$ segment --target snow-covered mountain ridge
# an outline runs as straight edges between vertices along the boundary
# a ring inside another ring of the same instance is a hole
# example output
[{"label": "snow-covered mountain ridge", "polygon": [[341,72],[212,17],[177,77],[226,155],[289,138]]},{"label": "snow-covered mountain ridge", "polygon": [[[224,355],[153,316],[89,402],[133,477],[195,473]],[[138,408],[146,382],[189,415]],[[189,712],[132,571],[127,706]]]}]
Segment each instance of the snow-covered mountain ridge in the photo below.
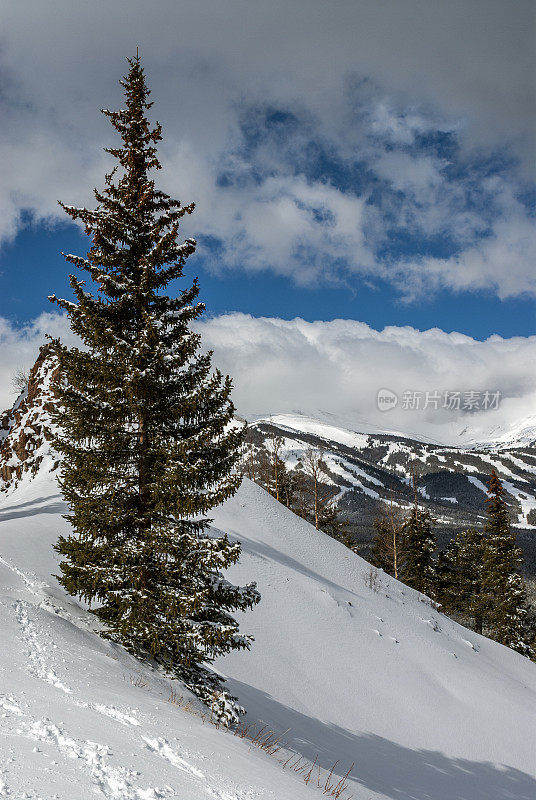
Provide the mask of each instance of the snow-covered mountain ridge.
[{"label": "snow-covered mountain ridge", "polygon": [[327,432],[339,430],[346,434],[385,435],[429,445],[455,449],[470,450],[474,449],[481,450],[486,449],[497,450],[536,445],[536,415],[521,420],[517,423],[506,428],[498,425],[488,429],[485,436],[480,436],[467,428],[459,434],[459,443],[455,445],[437,441],[417,432],[407,432],[391,429],[387,426],[383,427],[362,420],[360,424],[349,427],[345,422],[334,415],[323,412],[314,417],[296,412],[268,416],[264,415],[255,418],[254,422],[259,422],[269,419],[285,419],[290,428],[298,427],[303,430],[307,427],[314,427],[317,433],[321,427]]},{"label": "snow-covered mountain ridge", "polygon": [[502,480],[510,510],[511,522],[516,529],[531,572],[536,564],[536,443],[494,449],[473,447],[457,448],[425,442],[392,433],[353,431],[328,422],[296,414],[279,414],[250,423],[248,438],[253,447],[268,446],[275,435],[283,442],[280,454],[288,468],[295,468],[308,448],[322,451],[327,470],[322,480],[338,489],[337,503],[355,528],[363,532],[362,542],[372,535],[372,525],[383,501],[393,502],[403,509],[413,503],[412,470],[416,472],[421,503],[429,508],[436,520],[440,539],[446,539],[454,532],[463,528],[482,525],[485,519],[486,484],[493,467]]},{"label": "snow-covered mountain ridge", "polygon": [[389,413],[384,413],[381,418],[385,424],[380,424],[354,412],[350,413],[347,417],[322,409],[309,411],[279,411],[269,415],[263,412],[250,415],[250,422],[257,422],[274,417],[284,417],[290,420],[312,420],[320,425],[366,435],[387,435],[397,438],[420,442],[427,445],[468,450],[475,449],[482,450],[486,449],[499,450],[505,448],[536,445],[536,415],[525,416],[513,422],[503,423],[496,422],[485,426],[481,423],[471,425],[466,423],[461,427],[456,428],[452,425],[446,429],[446,437],[439,439],[428,434],[429,426],[425,423],[420,430],[418,425],[399,427],[389,425],[392,421]]}]

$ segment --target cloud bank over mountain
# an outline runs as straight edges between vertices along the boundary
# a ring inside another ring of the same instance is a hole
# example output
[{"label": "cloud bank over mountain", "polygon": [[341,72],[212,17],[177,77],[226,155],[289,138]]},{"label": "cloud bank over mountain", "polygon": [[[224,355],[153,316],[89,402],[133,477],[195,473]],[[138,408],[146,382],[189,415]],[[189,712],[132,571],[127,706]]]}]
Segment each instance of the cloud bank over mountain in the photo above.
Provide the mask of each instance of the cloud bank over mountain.
[{"label": "cloud bank over mountain", "polygon": [[[421,436],[443,443],[460,443],[472,436],[476,439],[496,436],[536,414],[536,377],[529,368],[536,360],[536,336],[505,339],[495,335],[482,342],[459,333],[446,333],[436,328],[422,332],[410,327],[390,327],[377,331],[365,324],[351,320],[312,323],[299,319],[256,318],[237,313],[203,320],[195,325],[201,334],[204,348],[214,350],[213,364],[233,377],[235,387],[233,396],[237,411],[248,419],[273,414],[295,412],[327,418],[346,427],[365,428],[369,426]],[[9,387],[10,377],[17,366],[30,367],[47,332],[73,344],[66,317],[45,313],[23,329],[16,329],[6,320],[0,321],[0,344],[3,354],[0,378],[2,407],[8,407],[14,399]],[[378,409],[377,394],[380,389],[389,389],[398,396],[398,405],[388,412]],[[460,408],[444,408],[445,392],[449,397],[460,392]],[[489,401],[490,408],[483,410],[485,392],[500,393],[497,403]],[[474,392],[475,409],[466,408],[468,392]]]}]

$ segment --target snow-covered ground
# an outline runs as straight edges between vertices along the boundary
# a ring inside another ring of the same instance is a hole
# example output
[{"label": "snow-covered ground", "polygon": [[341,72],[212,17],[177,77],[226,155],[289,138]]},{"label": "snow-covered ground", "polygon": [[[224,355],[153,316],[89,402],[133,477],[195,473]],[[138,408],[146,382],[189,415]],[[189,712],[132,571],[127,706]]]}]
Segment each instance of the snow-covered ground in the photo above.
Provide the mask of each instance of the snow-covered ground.
[{"label": "snow-covered ground", "polygon": [[[414,592],[371,568],[366,562],[295,516],[255,485],[245,481],[238,495],[214,513],[214,526],[243,541],[243,558],[228,574],[237,581],[257,580],[263,601],[241,619],[243,631],[256,635],[251,651],[232,654],[217,664],[248,711],[248,720],[285,734],[289,748],[327,770],[337,759],[336,774],[341,775],[354,763],[347,793],[357,800],[530,800],[536,797],[534,734],[536,727],[536,667],[518,654],[468,631],[444,617]],[[53,476],[43,469],[33,481],[26,480],[0,503],[0,620],[3,646],[0,651],[0,796],[16,800],[85,800],[94,796],[119,800],[206,800],[299,800],[324,796],[312,779],[306,787],[301,776],[280,764],[281,752],[273,758],[170,701],[170,682],[94,634],[94,619],[59,588],[52,576],[57,562],[51,545],[67,525]]]}]

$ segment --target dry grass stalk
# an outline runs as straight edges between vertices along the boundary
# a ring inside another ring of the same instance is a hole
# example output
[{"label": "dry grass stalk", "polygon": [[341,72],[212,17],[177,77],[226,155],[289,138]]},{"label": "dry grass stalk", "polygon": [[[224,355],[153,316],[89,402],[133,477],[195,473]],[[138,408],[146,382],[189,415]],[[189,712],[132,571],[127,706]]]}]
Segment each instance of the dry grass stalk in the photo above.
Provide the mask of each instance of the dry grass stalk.
[{"label": "dry grass stalk", "polygon": [[317,772],[316,777],[317,787],[322,790],[323,795],[335,798],[335,800],[351,800],[352,796],[346,794],[348,790],[348,778],[354,766],[353,763],[344,775],[335,784],[334,773],[336,767],[339,762],[336,760],[328,771],[323,771],[317,762],[318,756],[317,754],[313,762],[306,761],[303,756],[292,753],[284,762],[280,762],[283,768],[287,767],[297,773],[302,775],[304,782],[308,785],[312,777],[316,767]]},{"label": "dry grass stalk", "polygon": [[377,568],[371,565],[365,576],[365,582],[368,587],[374,592],[378,592],[381,584],[379,577],[379,573]]},{"label": "dry grass stalk", "polygon": [[141,673],[135,677],[131,674],[129,674],[130,681],[132,685],[138,688],[144,688],[148,686],[148,684],[143,678]]},{"label": "dry grass stalk", "polygon": [[[292,752],[285,761],[278,759],[283,769],[288,768],[300,775],[307,786],[310,782],[316,767],[317,773],[316,778],[317,786],[322,792],[324,796],[332,797],[336,800],[352,800],[352,796],[345,794],[348,790],[348,778],[354,766],[354,763],[335,784],[334,771],[339,761],[335,761],[329,770],[323,770],[318,763],[318,753],[312,762],[308,760],[302,755]],[[246,724],[244,720],[240,720],[234,727],[233,736],[248,740],[251,746],[262,750],[273,757],[285,746],[284,738],[290,729],[278,734],[269,728],[267,723],[258,729],[253,723]],[[214,718],[212,710],[209,716],[195,707],[190,700],[185,704],[183,695],[179,695],[176,689],[170,685],[167,701],[185,711],[201,718],[203,725],[206,720],[219,729],[220,723]],[[147,686],[140,673],[136,678],[129,674],[131,684],[141,687]]]},{"label": "dry grass stalk", "polygon": [[184,699],[183,695],[179,695],[177,691],[174,687],[170,685],[170,689],[168,699],[167,697],[167,702],[171,703],[180,707],[184,704]]}]

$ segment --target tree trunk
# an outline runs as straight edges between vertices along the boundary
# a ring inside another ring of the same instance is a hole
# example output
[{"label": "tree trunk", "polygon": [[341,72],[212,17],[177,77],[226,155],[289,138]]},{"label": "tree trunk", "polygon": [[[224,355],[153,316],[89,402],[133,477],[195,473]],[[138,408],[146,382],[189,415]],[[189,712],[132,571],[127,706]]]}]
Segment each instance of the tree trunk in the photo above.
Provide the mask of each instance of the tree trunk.
[{"label": "tree trunk", "polygon": [[148,500],[147,485],[148,480],[146,459],[148,447],[147,421],[144,413],[140,413],[138,420],[138,435],[139,451],[138,474],[138,488],[140,507],[140,514],[144,514],[147,509]]}]

